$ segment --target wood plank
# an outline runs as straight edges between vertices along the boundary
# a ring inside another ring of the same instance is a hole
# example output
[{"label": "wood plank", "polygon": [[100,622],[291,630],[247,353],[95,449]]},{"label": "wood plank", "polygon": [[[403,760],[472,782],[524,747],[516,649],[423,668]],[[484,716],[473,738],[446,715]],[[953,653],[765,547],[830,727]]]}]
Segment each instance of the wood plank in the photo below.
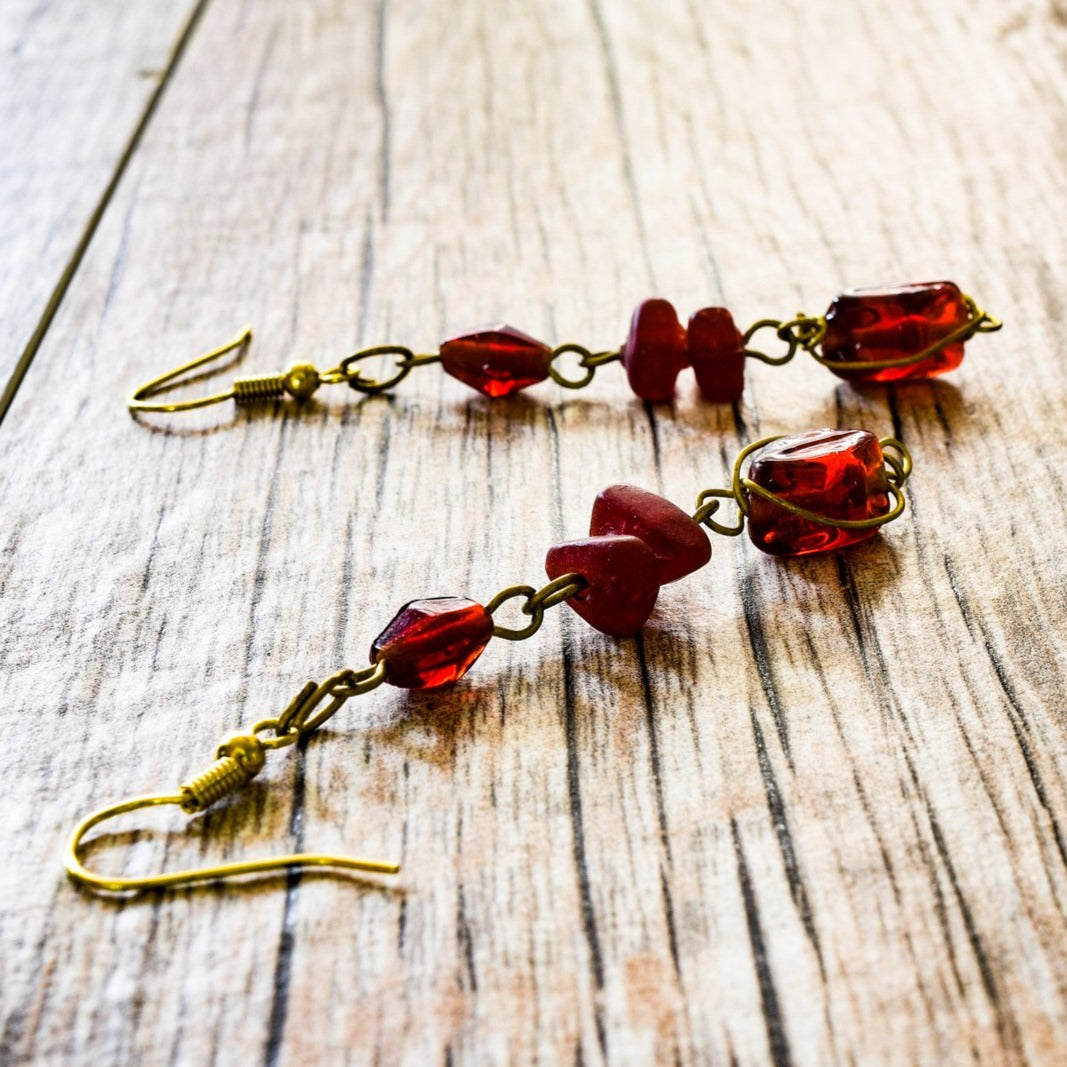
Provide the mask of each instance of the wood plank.
[{"label": "wood plank", "polygon": [[[34,375],[70,385],[21,391],[0,433],[6,525],[0,610],[0,770],[7,786],[0,847],[18,860],[0,869],[0,1045],[14,1062],[379,1063],[1060,1063],[1067,1044],[1065,602],[1060,498],[1066,458],[1059,268],[1067,257],[1060,122],[1063,28],[1035,7],[1001,23],[961,3],[696,5],[329,3],[217,0],[207,11],[35,361]],[[548,543],[582,533],[593,494],[613,480],[640,483],[682,502],[726,479],[733,454],[755,436],[828,424],[865,426],[904,437],[917,458],[909,516],[874,543],[829,558],[782,562],[721,539],[710,567],[668,590],[640,641],[608,641],[560,608],[529,643],[496,642],[455,692],[414,697],[383,689],[351,706],[303,751],[277,757],[241,800],[189,827],[160,817],[155,835],[128,839],[127,870],[206,862],[303,847],[399,858],[405,866],[395,890],[309,877],[106,904],[69,886],[57,858],[76,816],[120,795],[171,786],[209,760],[216,739],[282,707],[305,680],[353,664],[398,605],[416,595],[489,595],[513,581],[537,581]],[[444,333],[499,316],[552,340],[617,341],[633,303],[657,290],[686,310],[723,300],[744,320],[821,308],[844,285],[953,276],[1008,322],[1003,333],[974,341],[951,379],[887,391],[842,385],[813,364],[754,369],[737,410],[702,405],[687,382],[674,406],[637,404],[614,366],[578,395],[547,386],[493,405],[429,367],[387,397],[360,402],[338,386],[308,409],[129,420],[121,400],[133,385],[254,322],[248,369],[274,370],[300,352],[323,366],[353,347],[386,339],[425,348]]]},{"label": "wood plank", "polygon": [[163,5],[147,0],[107,0],[86,4],[49,0],[10,0],[0,26],[0,142],[6,147],[0,178],[0,420],[4,415],[40,344],[147,119],[157,102],[201,5],[192,0]]}]

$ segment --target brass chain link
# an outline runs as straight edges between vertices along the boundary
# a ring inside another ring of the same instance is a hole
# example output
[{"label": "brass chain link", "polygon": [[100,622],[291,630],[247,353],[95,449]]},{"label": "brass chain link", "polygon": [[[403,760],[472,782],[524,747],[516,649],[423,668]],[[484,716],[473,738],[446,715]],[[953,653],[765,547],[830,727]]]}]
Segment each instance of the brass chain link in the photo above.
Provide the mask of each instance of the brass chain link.
[{"label": "brass chain link", "polygon": [[[805,316],[802,312],[792,319],[784,322],[776,319],[762,319],[753,324],[743,335],[742,346],[745,355],[773,366],[779,366],[789,362],[799,349],[812,353],[825,336],[827,325],[825,318]],[[753,338],[762,330],[773,330],[777,338],[785,342],[788,347],[784,354],[775,357],[750,347]]]},{"label": "brass chain link", "polygon": [[[344,381],[353,390],[369,395],[378,395],[393,388],[406,378],[413,368],[440,362],[440,354],[415,354],[409,347],[396,345],[380,345],[358,351],[343,359],[337,367],[321,376],[323,381],[329,383]],[[385,356],[394,356],[394,370],[381,379],[366,376],[359,368],[359,364],[368,359]]]},{"label": "brass chain link", "polygon": [[[277,718],[264,720],[253,728],[254,734],[273,729],[276,737],[270,742],[264,742],[270,747],[281,747],[317,730],[342,707],[347,700],[375,689],[385,680],[385,663],[379,662],[358,671],[346,668],[332,675],[322,683],[308,682]],[[316,708],[326,700],[330,700],[326,707],[316,712]]]},{"label": "brass chain link", "polygon": [[485,607],[491,616],[507,601],[521,597],[525,600],[518,610],[531,617],[531,622],[523,628],[511,628],[494,623],[493,636],[514,641],[523,640],[535,634],[542,625],[545,611],[582,592],[588,585],[587,579],[576,573],[567,573],[555,579],[539,589],[529,585],[517,585],[508,587],[496,594]]},{"label": "brass chain link", "polygon": [[[569,389],[580,389],[590,385],[598,368],[607,364],[621,359],[621,351],[594,351],[582,345],[574,343],[565,343],[552,350],[548,369],[550,377],[556,384]],[[578,366],[586,372],[580,377],[570,379],[557,365],[558,359],[568,354],[579,355]]]}]

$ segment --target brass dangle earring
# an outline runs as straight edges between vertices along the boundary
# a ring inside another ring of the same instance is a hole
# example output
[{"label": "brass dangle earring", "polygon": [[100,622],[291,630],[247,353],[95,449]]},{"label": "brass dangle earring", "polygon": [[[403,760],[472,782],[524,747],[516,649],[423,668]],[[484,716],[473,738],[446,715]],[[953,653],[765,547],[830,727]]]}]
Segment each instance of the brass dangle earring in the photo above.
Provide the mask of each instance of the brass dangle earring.
[{"label": "brass dangle earring", "polygon": [[[705,566],[713,550],[704,528],[732,537],[746,530],[757,548],[777,556],[801,556],[844,548],[870,539],[905,510],[904,486],[911,471],[911,457],[899,440],[877,438],[866,430],[824,430],[756,441],[737,456],[729,487],[700,491],[691,514],[658,495],[625,484],[604,488],[593,504],[588,537],[556,544],[545,555],[546,584],[507,586],[484,604],[462,597],[433,597],[408,601],[373,641],[367,667],[340,670],[322,682],[308,681],[280,714],[256,722],[248,733],[230,738],[218,748],[214,764],[175,791],[126,799],[90,814],[75,827],[66,855],[67,872],[77,884],[97,891],[123,893],[212,881],[235,876],[314,866],[376,874],[396,874],[398,863],[305,853],[136,877],[102,875],[85,867],[86,834],[113,817],[149,807],[173,805],[194,816],[246,784],[263,770],[267,755],[314,733],[350,699],[367,693],[384,683],[417,691],[455,685],[494,639],[523,640],[537,633],[549,609],[565,603],[595,629],[618,638],[638,633],[653,610],[661,588]],[[725,500],[737,508],[733,521],[719,523],[717,516]],[[507,604],[513,616],[511,625],[498,619]]]},{"label": "brass dangle earring", "polygon": [[[664,299],[647,299],[635,309],[626,341],[617,349],[595,350],[570,342],[553,348],[508,325],[495,324],[443,340],[436,353],[418,354],[403,345],[380,345],[357,351],[322,373],[309,363],[295,363],[282,373],[236,379],[229,390],[196,399],[168,402],[153,398],[182,384],[191,372],[249,344],[252,330],[246,329],[233,340],[139,387],[127,403],[132,412],[179,412],[226,401],[244,404],[285,397],[304,402],[323,385],[344,383],[361,394],[372,395],[392,390],[414,369],[439,362],[445,372],[490,398],[505,397],[550,378],[565,389],[588,387],[600,366],[621,361],[634,394],[647,402],[671,400],[680,371],[691,365],[703,399],[715,403],[734,402],[742,396],[747,358],[782,366],[802,351],[841,378],[857,382],[884,383],[925,379],[943,374],[961,365],[965,342],[976,334],[995,331],[1002,326],[951,282],[931,282],[891,288],[849,290],[835,298],[824,316],[798,315],[788,320],[762,318],[741,334],[727,308],[710,307],[696,311],[683,328],[673,306]],[[393,360],[392,370],[380,379],[369,376],[361,367],[377,356]],[[786,348],[776,355],[752,347],[761,333],[769,333]]]}]

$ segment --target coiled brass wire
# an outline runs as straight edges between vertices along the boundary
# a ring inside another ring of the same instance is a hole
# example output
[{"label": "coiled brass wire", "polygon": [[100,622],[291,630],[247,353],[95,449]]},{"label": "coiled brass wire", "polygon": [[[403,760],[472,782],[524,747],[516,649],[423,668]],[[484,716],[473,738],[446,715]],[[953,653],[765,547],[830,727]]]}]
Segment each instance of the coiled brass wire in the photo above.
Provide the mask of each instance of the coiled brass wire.
[{"label": "coiled brass wire", "polygon": [[256,376],[235,379],[233,383],[233,398],[236,404],[249,404],[277,398],[284,396],[286,392],[285,385],[286,377],[284,373],[277,374]]},{"label": "coiled brass wire", "polygon": [[[827,321],[823,316],[814,317],[801,314],[788,321],[762,319],[753,324],[743,335],[742,344],[745,355],[777,367],[791,361],[798,350],[804,350],[818,363],[830,369],[863,373],[910,366],[921,362],[952,344],[966,341],[978,333],[994,332],[1002,328],[1003,323],[988,314],[968,294],[960,294],[968,313],[968,321],[917,353],[899,358],[886,360],[844,360],[827,357],[817,351],[827,333]],[[786,352],[776,357],[750,347],[755,336],[762,330],[773,330],[778,338],[787,344]]]},{"label": "coiled brass wire", "polygon": [[[906,508],[903,486],[912,471],[912,459],[906,447],[897,439],[889,437],[879,440],[887,473],[887,487],[893,503],[885,513],[864,520],[844,520],[818,514],[789,501],[759,485],[742,474],[745,461],[754,453],[786,435],[774,435],[754,442],[740,452],[733,467],[731,485],[728,489],[707,489],[698,494],[696,510],[691,514],[695,520],[726,536],[736,536],[743,532],[750,510],[750,494],[756,495],[787,512],[816,524],[841,529],[869,529],[879,527],[899,517]],[[736,504],[739,518],[734,525],[725,525],[713,519],[723,500],[731,500]]]}]

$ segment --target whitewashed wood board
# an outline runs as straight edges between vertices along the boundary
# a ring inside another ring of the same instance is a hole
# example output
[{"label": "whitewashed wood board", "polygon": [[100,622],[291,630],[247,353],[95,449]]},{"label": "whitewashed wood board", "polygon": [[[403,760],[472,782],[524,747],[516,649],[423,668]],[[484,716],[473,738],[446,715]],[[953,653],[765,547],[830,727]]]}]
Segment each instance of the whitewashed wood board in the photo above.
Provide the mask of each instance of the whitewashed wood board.
[{"label": "whitewashed wood board", "polygon": [[191,1],[167,5],[154,0],[96,0],[92,3],[8,0],[0,18],[0,142],[3,146],[0,183],[0,413],[1,419],[70,283],[100,217],[179,56],[182,45],[194,27],[199,8]]},{"label": "whitewashed wood board", "polygon": [[[1058,1063],[1067,1049],[1065,796],[1064,373],[1060,286],[1067,250],[1062,178],[1063,26],[1040,6],[753,4],[234,3],[213,0],[200,19],[1,430],[4,523],[0,768],[7,786],[0,922],[3,1057],[12,1062],[349,1063]],[[668,589],[640,641],[611,642],[558,608],[535,640],[494,644],[454,693],[420,697],[383,689],[349,707],[304,752],[279,755],[243,799],[189,827],[166,817],[129,846],[129,870],[174,865],[306,847],[398,858],[405,865],[394,889],[319,877],[108,902],[75,891],[60,870],[61,845],[78,814],[123,794],[170,787],[207,762],[222,736],[282,707],[307,678],[365,663],[368,644],[402,602],[420,595],[490,596],[505,584],[539,580],[547,545],[583,533],[596,491],[629,480],[689,505],[699,488],[725,483],[734,454],[756,436],[825,425],[861,425],[902,436],[917,457],[909,515],[872,544],[832,558],[782,562],[722,539],[708,568]],[[298,353],[324,366],[359,345],[388,340],[424,349],[449,332],[499,317],[550,340],[617,344],[635,302],[659,292],[684,311],[724,301],[741,320],[819,310],[845,285],[952,276],[1007,322],[1002,333],[973,341],[961,371],[934,384],[856,391],[812,364],[754,368],[737,410],[702,405],[687,380],[673,406],[636,403],[615,366],[579,395],[546,384],[513,401],[490,404],[430,367],[367,402],[337,386],[308,408],[129,419],[122,401],[133,385],[252,323],[258,333],[242,369],[277,370]]]}]

